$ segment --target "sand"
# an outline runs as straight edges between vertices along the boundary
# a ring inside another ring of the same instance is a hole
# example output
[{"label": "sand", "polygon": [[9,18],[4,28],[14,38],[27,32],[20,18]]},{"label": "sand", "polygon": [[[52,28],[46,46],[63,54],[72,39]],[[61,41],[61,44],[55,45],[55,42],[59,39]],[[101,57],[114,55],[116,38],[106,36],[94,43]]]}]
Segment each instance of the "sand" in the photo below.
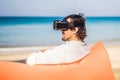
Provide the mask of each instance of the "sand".
[{"label": "sand", "polygon": [[[39,52],[37,51],[48,49],[53,47],[51,46],[47,47],[25,47],[11,48],[0,48],[0,60],[16,61],[23,60],[27,59],[27,58],[30,54],[34,52]],[[111,46],[106,46],[106,49],[110,58],[111,63],[113,68],[120,68],[120,45],[115,45]]]},{"label": "sand", "polygon": [[[52,46],[48,46],[50,47],[26,47],[12,48],[0,48],[0,60],[16,61],[23,60],[27,59],[27,58],[31,53],[41,51],[39,50],[44,50],[50,48],[52,48]],[[111,63],[113,68],[120,68],[120,46],[118,45],[114,45],[112,46],[106,46],[106,49],[110,58]]]},{"label": "sand", "polygon": [[28,56],[32,53],[36,52],[41,51],[52,48],[52,46],[47,47],[49,46],[45,47],[20,47],[14,48],[16,47],[8,48],[0,48],[0,60],[14,61],[24,60],[27,59]]}]

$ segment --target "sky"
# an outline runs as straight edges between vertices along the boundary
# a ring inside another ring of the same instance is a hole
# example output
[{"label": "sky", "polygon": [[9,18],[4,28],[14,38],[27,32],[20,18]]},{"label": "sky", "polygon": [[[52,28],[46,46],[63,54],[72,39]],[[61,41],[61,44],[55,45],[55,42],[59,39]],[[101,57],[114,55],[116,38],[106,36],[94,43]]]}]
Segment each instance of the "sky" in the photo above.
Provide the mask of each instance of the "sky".
[{"label": "sky", "polygon": [[83,13],[86,15],[84,16],[120,16],[120,0],[0,0],[0,16],[65,16],[70,14],[74,14]]}]

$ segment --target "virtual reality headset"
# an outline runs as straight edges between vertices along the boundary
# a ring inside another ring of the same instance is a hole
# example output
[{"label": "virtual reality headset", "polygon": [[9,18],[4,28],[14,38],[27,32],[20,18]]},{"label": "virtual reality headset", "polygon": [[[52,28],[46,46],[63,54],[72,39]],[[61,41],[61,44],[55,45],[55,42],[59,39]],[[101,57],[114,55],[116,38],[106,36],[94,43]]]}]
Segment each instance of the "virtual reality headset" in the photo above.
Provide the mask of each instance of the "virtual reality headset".
[{"label": "virtual reality headset", "polygon": [[67,30],[69,28],[68,23],[67,21],[58,20],[54,20],[53,27],[54,30]]},{"label": "virtual reality headset", "polygon": [[53,27],[54,30],[67,30],[71,28],[78,27],[83,27],[84,25],[85,24],[77,21],[72,22],[72,23],[67,21],[61,20],[54,20]]},{"label": "virtual reality headset", "polygon": [[79,13],[78,15],[74,14],[75,15],[71,15],[71,18],[76,18],[78,20],[74,20],[70,22],[67,21],[65,17],[63,20],[54,20],[53,25],[53,29],[56,30],[66,30],[76,27],[82,27],[80,28],[84,27],[85,23],[85,22],[78,19],[77,18],[81,17],[85,19],[83,13]]}]

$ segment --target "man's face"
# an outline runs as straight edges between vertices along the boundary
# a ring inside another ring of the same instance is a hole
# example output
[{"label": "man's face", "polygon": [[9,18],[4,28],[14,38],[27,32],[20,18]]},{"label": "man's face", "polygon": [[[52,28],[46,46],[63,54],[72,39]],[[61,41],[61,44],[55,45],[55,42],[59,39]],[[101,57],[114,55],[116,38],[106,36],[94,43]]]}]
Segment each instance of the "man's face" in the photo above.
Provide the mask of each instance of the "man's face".
[{"label": "man's face", "polygon": [[[72,35],[72,33],[70,29],[66,30],[61,30],[62,34],[62,40],[65,41],[69,41]],[[69,22],[72,20],[70,18],[66,20]]]},{"label": "man's face", "polygon": [[60,31],[62,32],[62,40],[65,41],[70,41],[71,40],[73,36],[73,32],[69,29],[68,30],[64,30]]},{"label": "man's face", "polygon": [[[61,30],[62,34],[62,40],[65,41],[69,41],[73,39],[73,37],[75,34],[74,30],[69,29],[67,30]],[[69,22],[71,22],[71,19],[69,18],[66,20]]]}]

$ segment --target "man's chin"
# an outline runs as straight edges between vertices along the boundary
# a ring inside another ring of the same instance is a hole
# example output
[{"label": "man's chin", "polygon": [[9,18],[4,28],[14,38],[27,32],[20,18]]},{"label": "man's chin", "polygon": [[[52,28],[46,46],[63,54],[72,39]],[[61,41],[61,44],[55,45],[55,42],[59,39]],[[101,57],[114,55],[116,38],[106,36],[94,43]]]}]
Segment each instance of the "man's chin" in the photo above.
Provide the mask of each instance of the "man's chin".
[{"label": "man's chin", "polygon": [[68,41],[68,39],[62,38],[63,41]]}]

